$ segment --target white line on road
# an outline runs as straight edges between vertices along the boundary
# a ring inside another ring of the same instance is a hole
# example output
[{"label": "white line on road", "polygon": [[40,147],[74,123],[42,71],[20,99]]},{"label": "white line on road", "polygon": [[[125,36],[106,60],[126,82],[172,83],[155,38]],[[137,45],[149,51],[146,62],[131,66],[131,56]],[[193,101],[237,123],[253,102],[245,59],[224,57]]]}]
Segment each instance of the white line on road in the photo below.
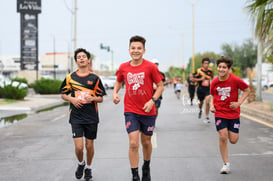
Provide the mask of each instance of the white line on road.
[{"label": "white line on road", "polygon": [[53,122],[54,122],[67,116],[65,115],[67,114],[62,114],[64,115],[61,115],[57,117],[50,121]]}]

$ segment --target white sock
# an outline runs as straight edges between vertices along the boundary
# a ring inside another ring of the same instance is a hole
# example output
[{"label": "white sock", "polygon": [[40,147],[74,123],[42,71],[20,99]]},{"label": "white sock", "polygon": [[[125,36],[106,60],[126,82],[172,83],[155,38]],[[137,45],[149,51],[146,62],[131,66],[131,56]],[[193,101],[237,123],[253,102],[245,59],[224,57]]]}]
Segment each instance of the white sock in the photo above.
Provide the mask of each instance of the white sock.
[{"label": "white sock", "polygon": [[91,169],[91,165],[86,165],[86,167],[84,168]]},{"label": "white sock", "polygon": [[85,161],[83,160],[82,162],[78,162],[79,165],[84,165]]},{"label": "white sock", "polygon": [[230,162],[226,162],[228,163],[224,163],[225,165],[230,166]]}]

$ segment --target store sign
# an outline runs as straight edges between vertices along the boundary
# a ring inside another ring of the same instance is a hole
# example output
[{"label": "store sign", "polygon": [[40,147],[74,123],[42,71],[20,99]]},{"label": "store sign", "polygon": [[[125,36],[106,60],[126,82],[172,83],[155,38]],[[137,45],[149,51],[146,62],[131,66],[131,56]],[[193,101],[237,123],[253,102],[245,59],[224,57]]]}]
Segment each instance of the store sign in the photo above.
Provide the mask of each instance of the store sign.
[{"label": "store sign", "polygon": [[41,0],[17,0],[17,12],[24,13],[38,14],[41,13]]},{"label": "store sign", "polygon": [[21,69],[23,70],[27,69],[28,70],[34,70],[37,68],[36,66],[38,59],[38,53],[37,49],[38,45],[38,19],[37,21],[38,15],[36,14],[23,14],[21,18],[21,27]]}]

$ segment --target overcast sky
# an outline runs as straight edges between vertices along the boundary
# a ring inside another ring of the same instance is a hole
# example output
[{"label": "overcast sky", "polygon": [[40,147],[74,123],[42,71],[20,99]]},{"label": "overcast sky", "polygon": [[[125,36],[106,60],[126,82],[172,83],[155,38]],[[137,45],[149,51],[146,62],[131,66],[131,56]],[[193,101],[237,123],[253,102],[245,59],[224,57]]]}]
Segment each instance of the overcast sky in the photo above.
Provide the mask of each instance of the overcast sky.
[{"label": "overcast sky", "polygon": [[[78,24],[77,45],[87,49],[96,56],[95,62],[106,62],[111,60],[111,54],[105,50],[101,50],[99,44],[109,45],[114,52],[114,63],[116,68],[121,63],[129,60],[128,47],[130,37],[134,35],[140,35],[145,37],[147,41],[146,46],[146,53],[144,58],[148,59],[157,58],[160,63],[160,68],[165,70],[169,65],[179,66],[186,65],[192,53],[192,8],[191,3],[195,3],[197,0],[140,0],[136,1],[130,0],[78,0]],[[195,53],[210,51],[217,53],[221,53],[221,45],[224,43],[235,43],[240,44],[247,39],[253,37],[251,22],[245,8],[246,0],[200,0],[195,6]],[[73,18],[72,13],[74,0],[42,0],[42,13],[38,15],[39,25],[39,56],[53,51],[53,36],[56,40],[56,52],[67,52],[73,48],[72,38],[73,32]],[[13,55],[20,56],[20,15],[16,11],[17,0],[2,0],[0,8],[0,56]]]}]

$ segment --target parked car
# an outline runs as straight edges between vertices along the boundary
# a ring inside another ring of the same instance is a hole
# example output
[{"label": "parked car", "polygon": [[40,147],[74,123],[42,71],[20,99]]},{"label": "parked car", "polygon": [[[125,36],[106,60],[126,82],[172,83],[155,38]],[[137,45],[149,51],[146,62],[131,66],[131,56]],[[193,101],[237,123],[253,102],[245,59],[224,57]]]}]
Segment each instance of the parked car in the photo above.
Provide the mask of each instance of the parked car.
[{"label": "parked car", "polygon": [[107,76],[109,77],[100,76],[102,82],[105,89],[113,89],[116,81],[116,76]]},{"label": "parked car", "polygon": [[4,75],[0,75],[0,87],[3,87],[7,85],[12,85],[13,87],[24,88],[28,88],[28,85],[26,83],[22,83],[17,81],[13,81],[8,78],[3,76]]},{"label": "parked car", "polygon": [[[263,78],[262,77],[261,85],[263,90],[265,90],[269,88],[270,87],[267,81],[267,79]],[[252,82],[253,85],[256,90],[257,84],[257,79],[253,79]],[[244,80],[249,86],[249,80],[250,79],[246,78],[241,79]]]}]

